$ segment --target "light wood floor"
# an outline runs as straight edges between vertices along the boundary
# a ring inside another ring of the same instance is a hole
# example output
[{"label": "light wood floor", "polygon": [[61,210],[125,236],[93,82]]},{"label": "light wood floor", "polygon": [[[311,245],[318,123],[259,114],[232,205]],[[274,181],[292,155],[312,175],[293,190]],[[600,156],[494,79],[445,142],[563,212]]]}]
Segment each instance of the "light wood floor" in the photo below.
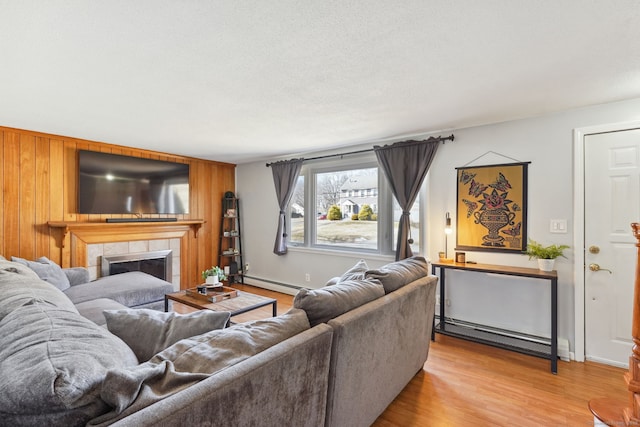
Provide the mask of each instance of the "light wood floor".
[{"label": "light wood floor", "polygon": [[[537,358],[437,334],[436,341],[431,343],[428,358],[423,370],[417,374],[373,425],[377,427],[402,426],[431,426],[435,427],[464,426],[516,426],[521,427],[588,426],[593,425],[593,418],[588,408],[588,400],[598,397],[612,397],[626,403],[628,396],[623,377],[626,370],[590,362],[583,363],[559,361],[557,376],[550,373],[548,360]],[[278,312],[283,313],[291,307],[292,296],[244,285],[235,285],[238,289],[278,299]],[[257,311],[233,318],[236,322],[270,316],[270,307],[263,312]]]},{"label": "light wood floor", "polygon": [[623,378],[625,370],[595,363],[559,362],[557,376],[549,372],[549,361],[533,357],[436,334],[436,342],[431,343],[428,359],[422,372],[418,373],[396,399],[378,419],[374,426],[593,426],[593,418],[588,409],[588,401],[593,398],[607,396],[626,402],[628,397]]}]

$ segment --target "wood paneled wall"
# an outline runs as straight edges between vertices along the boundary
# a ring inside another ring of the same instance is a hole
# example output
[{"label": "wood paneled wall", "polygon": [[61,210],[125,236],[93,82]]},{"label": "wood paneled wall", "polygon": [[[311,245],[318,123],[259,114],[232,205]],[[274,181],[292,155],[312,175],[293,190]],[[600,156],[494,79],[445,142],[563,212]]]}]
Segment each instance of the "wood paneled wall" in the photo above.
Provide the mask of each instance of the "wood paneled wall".
[{"label": "wood paneled wall", "polygon": [[186,163],[190,164],[190,214],[178,215],[178,220],[205,219],[197,234],[191,233],[189,237],[188,253],[180,256],[188,259],[187,270],[181,274],[182,287],[192,286],[200,280],[200,272],[216,263],[218,248],[222,198],[226,191],[235,191],[235,165],[180,156],[85,140],[5,127],[0,127],[0,237],[0,254],[6,257],[17,256],[28,259],[33,259],[44,256],[64,266],[70,266],[69,246],[61,247],[58,231],[47,226],[48,221],[104,222],[107,217],[123,217],[123,215],[77,215],[77,151],[82,149]]}]

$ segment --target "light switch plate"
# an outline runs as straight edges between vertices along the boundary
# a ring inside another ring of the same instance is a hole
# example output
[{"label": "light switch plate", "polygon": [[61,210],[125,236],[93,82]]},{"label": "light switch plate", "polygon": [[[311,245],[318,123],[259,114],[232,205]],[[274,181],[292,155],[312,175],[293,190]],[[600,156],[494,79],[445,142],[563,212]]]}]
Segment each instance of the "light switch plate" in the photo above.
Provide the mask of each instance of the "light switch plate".
[{"label": "light switch plate", "polygon": [[566,233],[568,232],[567,227],[567,220],[565,219],[551,219],[550,222],[550,232],[553,233]]}]

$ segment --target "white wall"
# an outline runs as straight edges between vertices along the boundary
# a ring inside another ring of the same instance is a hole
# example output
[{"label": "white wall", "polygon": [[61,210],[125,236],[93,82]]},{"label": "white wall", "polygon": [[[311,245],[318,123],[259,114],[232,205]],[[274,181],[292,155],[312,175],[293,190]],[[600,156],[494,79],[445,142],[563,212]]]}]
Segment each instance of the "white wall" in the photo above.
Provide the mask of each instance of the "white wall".
[{"label": "white wall", "polygon": [[[346,252],[342,253],[310,251],[302,248],[293,248],[284,256],[277,256],[273,252],[279,210],[276,198],[271,169],[265,166],[266,161],[239,165],[236,170],[237,195],[241,200],[241,210],[244,262],[250,264],[247,283],[254,282],[256,278],[293,286],[315,288],[323,286],[327,281],[355,264],[363,256]],[[367,257],[368,265],[372,267],[383,265],[393,260],[393,257]],[[338,152],[352,151],[360,148],[349,147]],[[306,274],[310,275],[310,282],[305,281]],[[362,148],[372,148],[370,144]],[[298,289],[292,289],[291,293],[295,293]]]},{"label": "white wall", "polygon": [[[456,205],[456,167],[464,166],[478,157],[484,156],[471,164],[478,165],[510,162],[501,155],[523,161],[530,161],[528,177],[528,235],[539,242],[572,245],[565,259],[561,258],[556,264],[559,276],[559,336],[568,339],[573,352],[574,330],[573,230],[573,129],[582,127],[640,119],[640,98],[491,125],[455,130],[455,143],[448,142],[440,147],[428,176],[428,205],[426,211],[426,257],[435,259],[444,246],[444,214],[449,210],[455,225]],[[360,256],[291,250],[286,256],[277,256],[272,253],[278,210],[271,171],[263,162],[238,165],[237,172],[237,192],[242,201],[243,248],[246,262],[250,263],[249,276],[275,282],[298,286],[321,287],[329,278],[339,274],[355,263]],[[452,302],[446,314],[466,320],[548,337],[550,325],[549,312],[550,293],[545,281],[499,277],[452,271],[447,277],[448,298]],[[524,255],[467,251],[467,259],[483,263],[519,266],[536,268],[536,264]],[[552,234],[549,230],[549,219],[568,219],[568,234]],[[392,259],[364,257],[372,267],[384,264]],[[449,238],[449,252],[451,257],[455,240],[455,231]],[[373,144],[343,150],[370,148]],[[306,272],[312,276],[308,284],[304,279]],[[501,154],[482,155],[490,151]],[[440,134],[449,135],[449,131]]]}]

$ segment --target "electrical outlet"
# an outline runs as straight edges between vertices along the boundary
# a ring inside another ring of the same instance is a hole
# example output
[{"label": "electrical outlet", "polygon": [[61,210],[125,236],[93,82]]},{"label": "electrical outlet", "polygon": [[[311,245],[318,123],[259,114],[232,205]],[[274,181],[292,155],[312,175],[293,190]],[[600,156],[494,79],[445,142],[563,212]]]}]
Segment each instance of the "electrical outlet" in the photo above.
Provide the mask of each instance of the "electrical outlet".
[{"label": "electrical outlet", "polygon": [[249,263],[245,263],[244,269],[244,273],[245,272],[249,271]]},{"label": "electrical outlet", "polygon": [[311,278],[309,273],[306,273],[305,276],[305,280],[306,282],[310,282]]},{"label": "electrical outlet", "polygon": [[450,299],[446,299],[445,302],[447,307],[451,306],[451,302]]}]

